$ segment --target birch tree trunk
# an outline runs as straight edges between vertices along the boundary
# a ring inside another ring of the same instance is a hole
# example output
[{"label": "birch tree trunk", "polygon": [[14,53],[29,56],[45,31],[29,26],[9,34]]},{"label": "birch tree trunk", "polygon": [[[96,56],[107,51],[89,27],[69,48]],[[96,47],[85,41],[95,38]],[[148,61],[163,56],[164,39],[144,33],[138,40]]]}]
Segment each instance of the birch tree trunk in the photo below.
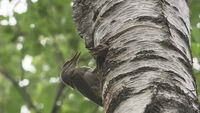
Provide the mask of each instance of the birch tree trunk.
[{"label": "birch tree trunk", "polygon": [[103,44],[107,44],[109,48],[106,56],[99,56],[106,58],[102,62],[101,70],[103,79],[103,87],[102,96],[105,113],[200,113],[198,104],[195,80],[192,75],[192,61],[190,35],[189,9],[186,0],[74,0],[74,17],[77,24],[78,30],[83,38],[85,39],[86,47],[91,50]]}]

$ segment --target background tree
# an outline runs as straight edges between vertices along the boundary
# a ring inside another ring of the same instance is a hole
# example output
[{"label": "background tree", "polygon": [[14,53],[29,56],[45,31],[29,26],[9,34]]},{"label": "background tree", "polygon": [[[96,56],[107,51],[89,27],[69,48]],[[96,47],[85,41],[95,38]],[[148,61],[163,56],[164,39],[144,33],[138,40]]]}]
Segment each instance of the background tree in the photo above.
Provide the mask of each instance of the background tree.
[{"label": "background tree", "polygon": [[[13,0],[9,2],[13,4],[8,6],[8,0],[1,0],[0,11],[0,63],[0,98],[0,109],[0,113],[7,113],[22,112],[29,113],[26,110],[27,106],[32,113],[36,113],[36,111],[43,113],[49,113],[52,109],[58,85],[58,76],[65,59],[69,59],[77,50],[81,51],[81,56],[79,65],[89,65],[90,67],[94,67],[94,62],[88,52],[85,48],[83,40],[81,40],[76,32],[74,24],[72,20],[72,14],[71,1],[67,0],[32,0],[28,1],[24,0]],[[64,95],[62,95],[63,101],[57,102],[57,105],[62,105],[60,111],[62,113],[95,113],[99,108],[76,92],[67,87],[64,91]],[[199,44],[200,42],[199,38],[200,34],[199,27],[200,17],[199,19],[200,4],[199,0],[189,0],[191,11],[191,22],[193,30],[192,33],[192,49],[194,60],[194,74],[196,77],[198,87],[200,82],[199,66],[198,62],[200,58]],[[7,9],[9,9],[8,13],[3,13],[2,8]]]}]

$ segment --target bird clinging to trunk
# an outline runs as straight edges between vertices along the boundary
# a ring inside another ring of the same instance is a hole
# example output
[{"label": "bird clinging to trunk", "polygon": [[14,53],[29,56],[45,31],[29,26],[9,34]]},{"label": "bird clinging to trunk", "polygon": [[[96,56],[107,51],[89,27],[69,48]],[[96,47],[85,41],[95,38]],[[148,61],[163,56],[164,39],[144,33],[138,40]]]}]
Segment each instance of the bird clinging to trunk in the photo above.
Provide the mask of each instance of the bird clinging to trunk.
[{"label": "bird clinging to trunk", "polygon": [[83,67],[82,68],[76,67],[80,56],[80,53],[76,53],[70,60],[66,61],[64,65],[63,66],[60,77],[63,83],[70,86],[75,89],[76,89],[82,94],[97,104],[101,106],[102,106],[101,87],[101,80],[99,79],[100,77],[97,73],[95,69],[94,72],[91,68]]}]

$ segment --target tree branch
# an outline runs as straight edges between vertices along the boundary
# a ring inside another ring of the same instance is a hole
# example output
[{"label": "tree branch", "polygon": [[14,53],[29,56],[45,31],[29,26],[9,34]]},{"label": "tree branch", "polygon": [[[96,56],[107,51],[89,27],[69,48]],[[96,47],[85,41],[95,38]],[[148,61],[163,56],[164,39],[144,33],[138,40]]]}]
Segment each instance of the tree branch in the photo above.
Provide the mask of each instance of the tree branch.
[{"label": "tree branch", "polygon": [[96,104],[95,108],[92,113],[98,113],[99,109],[98,111],[99,106],[97,105]]},{"label": "tree branch", "polygon": [[61,98],[64,90],[65,88],[65,84],[61,83],[60,83],[58,87],[57,93],[55,98],[51,112],[52,113],[57,113],[58,112],[61,105],[59,105],[57,104],[59,100],[61,101],[64,99],[62,98]]},{"label": "tree branch", "polygon": [[[52,108],[51,113],[57,113],[62,105],[63,104],[59,105],[57,104],[58,102],[64,100],[64,96],[62,96],[63,94],[63,92],[66,86],[61,82],[60,81],[58,88],[54,101]],[[58,43],[56,43],[55,40],[53,44],[55,51],[54,50],[55,54],[55,55],[57,62],[61,63],[64,62],[64,58],[62,53],[61,52],[59,48]]]},{"label": "tree branch", "polygon": [[1,75],[2,75],[12,83],[12,84],[17,90],[20,94],[24,101],[27,103],[28,107],[35,111],[36,113],[40,113],[36,107],[33,103],[31,98],[27,91],[23,88],[19,86],[17,81],[6,71],[4,69],[0,68],[0,71]]}]

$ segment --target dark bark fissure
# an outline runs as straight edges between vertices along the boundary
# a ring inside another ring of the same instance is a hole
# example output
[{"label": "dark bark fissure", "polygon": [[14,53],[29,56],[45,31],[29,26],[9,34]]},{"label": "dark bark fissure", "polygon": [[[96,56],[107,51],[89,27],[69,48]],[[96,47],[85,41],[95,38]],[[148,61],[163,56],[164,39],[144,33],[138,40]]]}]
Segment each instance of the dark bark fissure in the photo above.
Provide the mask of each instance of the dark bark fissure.
[{"label": "dark bark fissure", "polygon": [[122,89],[119,93],[118,91],[117,94],[112,94],[114,95],[108,107],[109,109],[108,108],[107,113],[113,113],[117,106],[121,104],[120,103],[128,99],[129,98],[131,97],[128,97],[132,95],[132,90],[135,90],[132,88],[133,89],[124,87],[123,90]]},{"label": "dark bark fissure", "polygon": [[109,94],[109,91],[113,85],[115,83],[123,78],[127,76],[129,76],[133,77],[133,74],[135,76],[140,73],[143,72],[143,73],[146,72],[150,71],[154,71],[158,70],[158,68],[150,67],[141,67],[143,68],[138,68],[138,69],[131,72],[126,73],[118,75],[118,76],[109,81],[109,85],[108,83],[107,88],[103,96],[104,96],[104,99],[107,95],[105,94]]},{"label": "dark bark fissure", "polygon": [[[176,85],[172,86],[170,84],[166,83],[160,83],[155,82],[154,84],[156,85],[156,90],[153,96],[152,97],[152,103],[148,105],[147,106],[144,113],[163,113],[173,111],[172,109],[175,109],[175,112],[178,113],[195,113],[199,111],[192,108],[193,101],[195,101],[197,104],[197,100],[194,100],[189,96],[185,95],[184,91],[183,91],[177,86]],[[166,95],[167,93],[172,94],[172,98],[167,98],[164,96],[161,95]],[[170,92],[175,92],[176,96],[172,93]],[[179,99],[180,98],[182,99]]]}]

